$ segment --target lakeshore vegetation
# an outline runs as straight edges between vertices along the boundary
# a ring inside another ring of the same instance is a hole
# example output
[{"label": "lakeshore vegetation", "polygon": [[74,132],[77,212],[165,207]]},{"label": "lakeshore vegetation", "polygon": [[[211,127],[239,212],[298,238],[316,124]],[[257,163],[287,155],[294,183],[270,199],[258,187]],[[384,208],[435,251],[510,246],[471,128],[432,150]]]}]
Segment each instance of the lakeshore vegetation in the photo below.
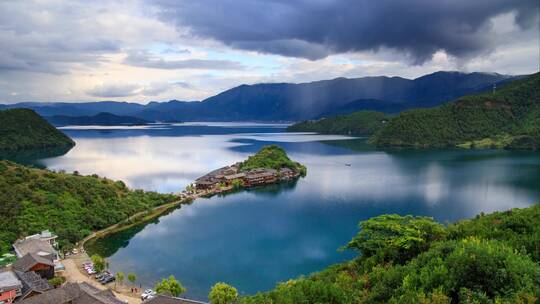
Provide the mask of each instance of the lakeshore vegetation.
[{"label": "lakeshore vegetation", "polygon": [[26,109],[9,109],[0,111],[0,152],[10,152],[33,149],[70,148],[75,145],[74,141],[53,126],[32,110]]},{"label": "lakeshore vegetation", "polygon": [[331,303],[436,303],[538,303],[540,291],[540,204],[529,208],[512,210],[485,215],[481,214],[474,219],[461,221],[446,227],[436,222],[432,218],[394,215],[382,215],[360,223],[360,232],[345,247],[359,252],[359,256],[348,262],[335,265],[312,275],[280,283],[273,290],[242,298],[241,303],[248,304]]},{"label": "lakeshore vegetation", "polygon": [[311,120],[305,121],[292,125],[287,128],[287,131],[292,132],[314,132],[324,134],[337,134],[359,136],[369,136],[373,134],[384,127],[391,117],[391,115],[379,112],[371,111],[360,111],[349,114],[330,117],[317,120]]},{"label": "lakeshore vegetation", "polygon": [[99,230],[120,222],[126,219],[133,214],[175,201],[177,197],[170,194],[162,194],[129,189],[122,181],[115,181],[94,175],[88,176],[82,176],[75,172],[71,174],[27,167],[7,161],[0,161],[0,218],[0,253],[11,250],[11,245],[17,238],[44,230],[49,229],[58,234],[61,248],[69,248],[95,230]]}]

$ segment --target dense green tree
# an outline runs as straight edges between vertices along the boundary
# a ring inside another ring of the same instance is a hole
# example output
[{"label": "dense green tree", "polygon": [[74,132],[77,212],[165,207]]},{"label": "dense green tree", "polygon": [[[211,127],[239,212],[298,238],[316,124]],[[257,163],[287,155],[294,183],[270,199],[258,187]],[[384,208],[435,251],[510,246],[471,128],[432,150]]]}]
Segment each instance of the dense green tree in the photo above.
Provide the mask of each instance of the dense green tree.
[{"label": "dense green tree", "polygon": [[116,278],[116,282],[114,283],[119,283],[120,285],[124,285],[123,284],[125,277],[125,276],[123,272],[117,272],[115,276]]},{"label": "dense green tree", "polygon": [[60,276],[57,276],[53,278],[48,280],[48,283],[55,288],[56,288],[62,285],[66,280],[64,277]]},{"label": "dense green tree", "polygon": [[175,297],[177,297],[186,291],[186,290],[179,281],[175,279],[175,277],[171,275],[167,278],[162,279],[162,281],[156,284],[155,288],[154,288],[158,294],[162,294],[169,295]]},{"label": "dense green tree", "polygon": [[129,280],[132,284],[136,284],[135,283],[137,280],[137,275],[134,273],[129,273],[127,277],[128,278],[128,282]]},{"label": "dense green tree", "polygon": [[230,304],[235,303],[238,299],[238,292],[236,288],[225,283],[217,282],[212,288],[209,294],[209,299],[211,304]]},{"label": "dense green tree", "polygon": [[96,272],[101,272],[107,268],[108,267],[108,263],[105,258],[104,258],[97,254],[95,254],[91,256],[92,263],[94,264],[94,268]]},{"label": "dense green tree", "polygon": [[364,258],[376,257],[376,262],[387,262],[391,261],[401,263],[405,262],[420,253],[428,249],[432,243],[442,239],[445,234],[445,228],[431,218],[425,217],[402,216],[396,215],[382,215],[362,222],[360,224],[360,231],[348,244],[346,248],[358,250]]},{"label": "dense green tree", "polygon": [[284,149],[276,145],[269,145],[261,148],[261,150],[254,155],[248,157],[248,159],[240,164],[240,170],[244,171],[258,168],[279,169],[285,167],[287,167],[298,172],[303,176],[307,173],[306,167],[297,162],[292,161],[287,155]]}]

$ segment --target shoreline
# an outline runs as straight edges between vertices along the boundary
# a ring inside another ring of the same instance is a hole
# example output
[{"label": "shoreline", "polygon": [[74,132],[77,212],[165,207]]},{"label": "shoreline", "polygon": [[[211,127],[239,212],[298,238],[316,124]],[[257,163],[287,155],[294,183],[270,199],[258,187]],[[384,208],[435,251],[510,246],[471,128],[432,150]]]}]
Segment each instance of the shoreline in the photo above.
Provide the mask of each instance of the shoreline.
[{"label": "shoreline", "polygon": [[75,247],[81,252],[86,252],[85,244],[94,239],[104,237],[110,234],[122,231],[151,220],[176,207],[186,204],[191,204],[195,199],[199,197],[198,195],[191,195],[176,201],[155,207],[149,210],[141,211],[132,215],[124,220],[110,226],[94,232],[87,236],[77,243]]}]

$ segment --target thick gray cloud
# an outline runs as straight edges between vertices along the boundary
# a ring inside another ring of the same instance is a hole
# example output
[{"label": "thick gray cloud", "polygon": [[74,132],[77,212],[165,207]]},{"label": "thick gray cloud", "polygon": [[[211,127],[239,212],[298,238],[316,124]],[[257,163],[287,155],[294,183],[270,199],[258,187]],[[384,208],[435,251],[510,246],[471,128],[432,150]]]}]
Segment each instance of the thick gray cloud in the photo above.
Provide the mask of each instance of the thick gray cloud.
[{"label": "thick gray cloud", "polygon": [[140,51],[136,52],[132,52],[124,59],[123,63],[128,65],[140,67],[162,69],[203,69],[226,70],[239,70],[244,69],[244,66],[238,62],[227,60],[197,59],[166,60],[160,57],[153,56],[149,53],[145,51]]},{"label": "thick gray cloud", "polygon": [[376,51],[382,48],[394,49],[403,54],[415,63],[422,63],[430,59],[435,52],[442,50],[457,58],[466,59],[490,50],[500,42],[492,31],[492,18],[505,13],[514,13],[516,23],[523,29],[538,27],[539,0],[347,0],[301,0],[297,1],[275,0],[206,0],[188,1],[166,0],[147,0],[158,8],[162,19],[172,22],[181,28],[187,27],[192,35],[215,39],[236,48],[295,57],[302,57],[314,60],[322,58],[330,54],[360,51]]}]

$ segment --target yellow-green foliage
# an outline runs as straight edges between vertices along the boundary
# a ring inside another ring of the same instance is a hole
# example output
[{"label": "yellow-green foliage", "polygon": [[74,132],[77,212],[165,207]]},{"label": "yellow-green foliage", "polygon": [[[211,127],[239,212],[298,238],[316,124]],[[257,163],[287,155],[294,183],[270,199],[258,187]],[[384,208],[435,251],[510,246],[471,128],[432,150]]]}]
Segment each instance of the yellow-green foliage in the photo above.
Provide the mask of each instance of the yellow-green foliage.
[{"label": "yellow-green foliage", "polygon": [[515,138],[507,134],[502,134],[493,138],[486,138],[478,140],[468,141],[464,143],[457,145],[458,147],[468,149],[473,149],[471,148],[480,149],[486,149],[495,148],[500,149],[504,148],[508,146],[512,143]]},{"label": "yellow-green foliage", "polygon": [[0,228],[0,252],[9,250],[13,241],[20,237],[49,229],[59,235],[60,246],[69,247],[89,234],[94,230],[98,230],[117,223],[140,211],[144,211],[153,207],[174,201],[176,196],[128,189],[122,181],[114,181],[96,176],[82,176],[74,174],[57,173],[52,171],[30,168],[6,161],[0,161]]}]

